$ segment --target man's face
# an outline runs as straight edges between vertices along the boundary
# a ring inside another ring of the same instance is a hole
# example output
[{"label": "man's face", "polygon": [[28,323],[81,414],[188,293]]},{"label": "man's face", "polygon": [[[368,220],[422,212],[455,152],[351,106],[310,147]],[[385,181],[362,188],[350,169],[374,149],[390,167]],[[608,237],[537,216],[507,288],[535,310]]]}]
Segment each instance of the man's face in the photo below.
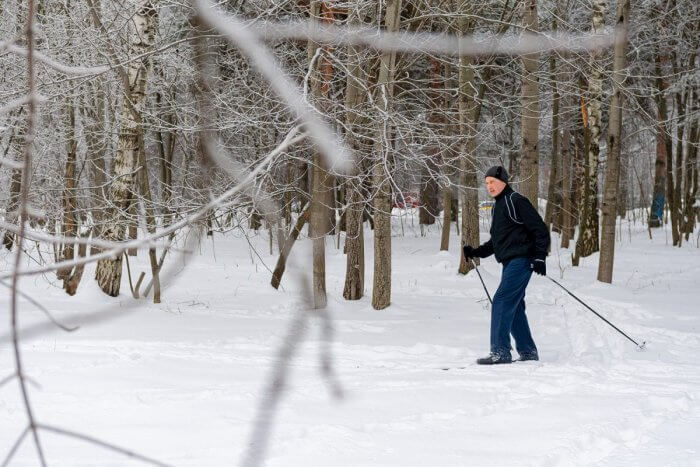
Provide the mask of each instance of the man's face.
[{"label": "man's face", "polygon": [[488,192],[491,197],[496,197],[502,192],[506,185],[506,183],[497,178],[488,176],[485,180],[486,187]]}]

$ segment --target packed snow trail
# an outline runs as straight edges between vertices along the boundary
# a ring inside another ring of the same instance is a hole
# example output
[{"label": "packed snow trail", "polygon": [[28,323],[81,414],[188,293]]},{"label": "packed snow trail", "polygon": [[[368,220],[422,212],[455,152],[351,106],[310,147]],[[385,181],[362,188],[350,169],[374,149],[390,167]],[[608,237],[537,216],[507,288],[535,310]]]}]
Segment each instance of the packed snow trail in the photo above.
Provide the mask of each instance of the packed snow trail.
[{"label": "packed snow trail", "polygon": [[[329,310],[334,324],[333,362],[347,397],[334,402],[319,370],[320,329],[318,320],[310,320],[307,336],[291,366],[290,383],[277,415],[266,466],[578,465],[699,465],[700,405],[700,250],[689,244],[680,249],[666,246],[662,230],[650,241],[642,225],[618,246],[613,285],[595,282],[597,257],[584,258],[580,268],[570,268],[569,251],[554,249],[548,260],[548,273],[639,342],[648,341],[644,353],[545,278],[533,276],[527,294],[528,317],[542,360],[484,368],[472,363],[488,352],[489,306],[477,275],[457,276],[459,239],[453,236],[450,252],[437,252],[440,234],[435,228],[422,238],[407,222],[405,237],[394,236],[392,307],[382,311],[372,310],[369,297],[352,303],[342,299],[345,264],[343,253],[327,245]],[[269,286],[270,274],[249,251],[245,238],[216,236],[216,257],[207,241],[158,306],[144,302],[139,311],[109,323],[82,328],[73,334],[55,332],[23,343],[27,374],[41,386],[30,389],[39,421],[90,434],[170,464],[188,466],[231,465],[239,460],[249,439],[256,408],[287,325],[302,304],[288,269],[279,292]],[[20,287],[38,298],[60,319],[69,323],[71,313],[97,309],[108,303],[131,302],[131,297],[109,298],[99,292],[88,269],[77,296],[69,297],[42,278],[24,278]],[[134,461],[87,444],[46,433],[42,435],[50,465],[139,465]],[[13,381],[0,388],[0,456],[7,451],[26,424],[17,386]],[[489,258],[479,267],[488,289],[495,292],[501,267]],[[25,442],[11,465],[37,465],[31,442]],[[43,320],[41,312],[22,300],[21,324]],[[268,255],[265,234],[251,238],[265,262],[274,263],[277,257]],[[12,369],[10,346],[0,345],[0,368]],[[301,264],[311,250],[306,240],[292,252]],[[132,262],[132,269],[147,270],[145,254]],[[372,258],[371,231],[366,238],[366,258]],[[372,282],[370,260],[365,279],[367,295]],[[6,305],[0,311],[0,322],[9,322]],[[443,367],[462,367],[456,371],[439,371]]]}]

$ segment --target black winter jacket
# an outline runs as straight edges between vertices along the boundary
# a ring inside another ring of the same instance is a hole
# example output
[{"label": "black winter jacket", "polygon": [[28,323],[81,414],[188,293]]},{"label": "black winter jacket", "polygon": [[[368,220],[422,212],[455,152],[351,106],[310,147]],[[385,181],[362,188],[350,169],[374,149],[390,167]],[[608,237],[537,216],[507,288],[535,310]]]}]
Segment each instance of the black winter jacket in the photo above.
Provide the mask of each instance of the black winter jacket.
[{"label": "black winter jacket", "polygon": [[546,258],[550,243],[550,237],[548,229],[542,218],[526,197],[506,186],[502,192],[495,198],[495,204],[492,209],[491,239],[474,250],[475,255],[484,258],[494,254],[498,262],[505,263],[516,257],[524,257],[542,260]]}]

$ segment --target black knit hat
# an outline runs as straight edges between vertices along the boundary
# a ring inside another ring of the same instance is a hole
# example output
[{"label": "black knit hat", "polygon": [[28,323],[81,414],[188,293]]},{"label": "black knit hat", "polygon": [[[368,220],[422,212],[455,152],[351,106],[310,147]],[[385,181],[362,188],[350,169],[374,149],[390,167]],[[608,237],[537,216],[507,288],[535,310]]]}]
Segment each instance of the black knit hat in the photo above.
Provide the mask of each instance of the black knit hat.
[{"label": "black knit hat", "polygon": [[509,176],[505,168],[501,166],[493,166],[486,171],[484,177],[491,177],[496,178],[508,184]]}]

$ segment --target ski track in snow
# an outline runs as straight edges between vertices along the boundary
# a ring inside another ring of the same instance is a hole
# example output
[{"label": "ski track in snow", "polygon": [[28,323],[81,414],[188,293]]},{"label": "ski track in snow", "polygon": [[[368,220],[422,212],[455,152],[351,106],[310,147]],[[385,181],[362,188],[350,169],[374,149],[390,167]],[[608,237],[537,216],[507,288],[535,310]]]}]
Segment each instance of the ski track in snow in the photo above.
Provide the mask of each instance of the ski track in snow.
[{"label": "ski track in snow", "polygon": [[[700,465],[700,266],[700,250],[687,244],[681,250],[666,245],[661,231],[650,242],[643,226],[637,226],[633,239],[617,245],[614,283],[596,283],[597,255],[584,259],[581,268],[566,267],[560,279],[558,265],[566,263],[569,253],[563,250],[548,257],[549,273],[635,339],[647,341],[647,350],[642,352],[546,279],[533,276],[527,295],[528,317],[543,360],[495,367],[478,367],[472,361],[488,352],[489,307],[476,274],[458,276],[459,240],[453,233],[450,252],[437,252],[440,231],[434,228],[422,239],[405,219],[406,237],[394,237],[392,307],[381,312],[370,309],[372,236],[366,232],[366,297],[353,303],[342,300],[345,258],[329,241],[327,286],[334,329],[333,362],[347,397],[334,402],[319,370],[320,329],[318,320],[309,319],[306,338],[292,362],[289,385],[276,418],[266,464],[270,466],[435,466]],[[39,421],[84,432],[174,465],[230,465],[238,462],[247,444],[256,407],[289,322],[302,304],[290,276],[299,269],[289,267],[279,292],[269,286],[269,273],[259,264],[252,264],[245,238],[216,238],[216,261],[208,241],[201,244],[201,253],[165,293],[162,305],[143,303],[139,311],[116,321],[85,328],[71,334],[55,332],[23,343],[26,372],[41,387],[31,387],[30,393]],[[27,278],[20,283],[23,290],[39,298],[59,319],[69,321],[71,312],[92,310],[116,301],[99,293],[88,267],[76,298],[41,279]],[[138,465],[122,456],[79,442],[43,433],[49,465]],[[26,423],[16,381],[0,387],[0,457],[7,451]],[[492,295],[497,287],[501,267],[489,258],[479,267]],[[37,465],[31,442],[25,441],[12,465]],[[0,344],[0,378],[12,370],[11,348]],[[266,233],[251,239],[268,266],[277,258],[268,254]],[[21,300],[21,324],[41,320],[42,314]],[[301,241],[292,252],[300,262],[310,251],[309,241]],[[132,270],[148,270],[144,254],[132,260]],[[7,295],[0,311],[0,322],[9,322]],[[4,251],[2,267],[8,268],[9,258]],[[125,277],[121,290],[129,291]]]}]

